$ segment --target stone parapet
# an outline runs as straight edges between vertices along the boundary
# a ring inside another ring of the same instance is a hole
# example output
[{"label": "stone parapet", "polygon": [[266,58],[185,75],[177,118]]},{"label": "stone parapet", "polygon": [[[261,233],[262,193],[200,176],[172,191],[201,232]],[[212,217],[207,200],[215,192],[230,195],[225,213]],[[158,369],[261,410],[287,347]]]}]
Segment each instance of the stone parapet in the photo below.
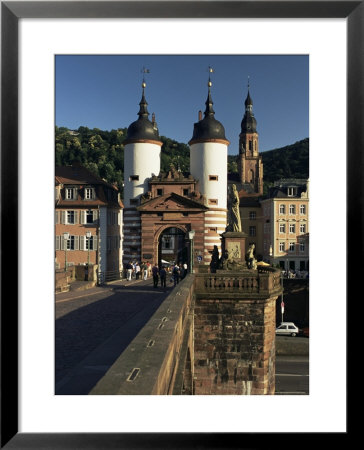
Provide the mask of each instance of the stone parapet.
[{"label": "stone parapet", "polygon": [[196,273],[195,290],[196,297],[212,298],[217,295],[221,298],[233,298],[238,295],[239,299],[246,298],[266,298],[267,296],[280,295],[282,292],[281,271],[270,267],[261,267],[256,270],[226,271],[219,270],[215,273]]}]

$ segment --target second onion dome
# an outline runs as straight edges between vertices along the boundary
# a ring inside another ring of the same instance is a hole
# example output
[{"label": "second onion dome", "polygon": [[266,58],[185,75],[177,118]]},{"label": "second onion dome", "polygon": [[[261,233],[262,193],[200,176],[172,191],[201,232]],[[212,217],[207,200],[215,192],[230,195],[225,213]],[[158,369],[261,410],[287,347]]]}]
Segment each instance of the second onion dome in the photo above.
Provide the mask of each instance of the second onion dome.
[{"label": "second onion dome", "polygon": [[215,140],[221,140],[226,141],[227,145],[229,143],[225,135],[225,131],[224,127],[214,116],[213,103],[211,95],[211,88],[212,84],[210,80],[208,82],[208,95],[207,99],[205,103],[206,107],[204,114],[204,118],[198,122],[194,124],[193,136],[189,142],[189,145],[199,142]]},{"label": "second onion dome", "polygon": [[139,102],[140,108],[138,114],[139,118],[128,127],[126,139],[123,144],[134,142],[147,141],[155,141],[162,142],[159,136],[158,128],[157,128],[154,117],[152,122],[148,119],[149,113],[147,109],[148,104],[145,98],[144,90],[146,86],[145,82],[143,80],[142,87],[142,97],[140,103]]}]

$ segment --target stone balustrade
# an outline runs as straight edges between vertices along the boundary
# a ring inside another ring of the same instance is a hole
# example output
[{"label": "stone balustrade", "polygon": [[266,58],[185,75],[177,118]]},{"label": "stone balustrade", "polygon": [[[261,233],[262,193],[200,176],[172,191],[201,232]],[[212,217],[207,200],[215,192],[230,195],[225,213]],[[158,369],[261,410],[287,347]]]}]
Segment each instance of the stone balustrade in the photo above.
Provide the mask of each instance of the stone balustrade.
[{"label": "stone balustrade", "polygon": [[252,295],[257,296],[270,294],[272,295],[280,293],[282,286],[280,270],[275,269],[271,267],[260,267],[256,270],[227,271],[219,270],[215,273],[200,273],[196,274],[195,287],[195,291],[196,295],[215,295],[217,294],[230,297],[232,293],[243,297]]}]

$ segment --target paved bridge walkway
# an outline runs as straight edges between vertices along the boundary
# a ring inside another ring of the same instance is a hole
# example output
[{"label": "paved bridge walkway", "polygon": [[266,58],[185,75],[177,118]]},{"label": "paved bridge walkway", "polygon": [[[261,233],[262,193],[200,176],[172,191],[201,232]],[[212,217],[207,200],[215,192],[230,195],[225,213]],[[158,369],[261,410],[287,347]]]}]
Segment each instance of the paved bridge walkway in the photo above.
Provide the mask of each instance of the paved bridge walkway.
[{"label": "paved bridge walkway", "polygon": [[169,281],[166,289],[159,287],[154,289],[152,279],[128,281],[124,280],[112,283],[102,287],[96,287],[83,291],[76,291],[56,294],[55,305],[55,372],[56,394],[73,395],[88,394],[93,387],[125,349],[144,326],[173,288]]}]

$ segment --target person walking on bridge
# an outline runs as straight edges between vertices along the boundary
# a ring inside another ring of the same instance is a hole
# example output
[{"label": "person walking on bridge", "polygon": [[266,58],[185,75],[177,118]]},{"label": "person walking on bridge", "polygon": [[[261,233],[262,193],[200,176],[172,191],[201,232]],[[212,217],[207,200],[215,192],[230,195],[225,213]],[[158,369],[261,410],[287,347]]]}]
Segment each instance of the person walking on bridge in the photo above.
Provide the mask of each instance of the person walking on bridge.
[{"label": "person walking on bridge", "polygon": [[179,282],[180,274],[180,270],[178,265],[176,264],[173,269],[172,272],[172,273],[174,284],[175,287]]},{"label": "person walking on bridge", "polygon": [[157,288],[158,284],[159,276],[159,270],[157,265],[154,265],[152,268],[153,284],[154,288]]},{"label": "person walking on bridge", "polygon": [[159,272],[161,284],[161,288],[162,287],[166,288],[166,277],[167,273],[164,266],[162,266],[160,271]]}]

